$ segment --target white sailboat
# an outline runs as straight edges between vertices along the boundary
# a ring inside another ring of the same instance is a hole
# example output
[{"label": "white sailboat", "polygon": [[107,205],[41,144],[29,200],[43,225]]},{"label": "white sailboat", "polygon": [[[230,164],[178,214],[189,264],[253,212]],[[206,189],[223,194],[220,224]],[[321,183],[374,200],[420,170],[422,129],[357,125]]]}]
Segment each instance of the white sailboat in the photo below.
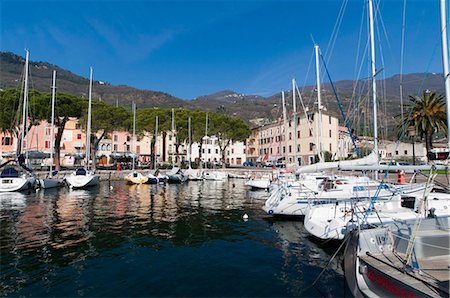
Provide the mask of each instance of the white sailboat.
[{"label": "white sailboat", "polygon": [[189,116],[188,121],[188,149],[187,154],[188,152],[188,168],[185,172],[185,174],[188,178],[188,180],[192,181],[196,181],[203,180],[203,176],[202,171],[201,169],[192,169],[191,164],[191,159],[192,153],[191,155],[192,150],[191,135],[191,119]]},{"label": "white sailboat", "polygon": [[90,71],[89,99],[88,114],[88,118],[86,138],[86,163],[85,168],[79,168],[70,175],[65,178],[70,188],[84,188],[92,186],[98,185],[100,177],[89,170],[90,157],[91,135],[91,127],[92,93],[92,78],[93,70],[91,66]]},{"label": "white sailboat", "polygon": [[135,145],[136,134],[135,133],[136,113],[136,106],[134,102],[133,102],[132,106],[133,114],[133,137],[132,142],[133,142],[132,146],[133,150],[132,167],[132,172],[128,174],[125,178],[127,182],[127,184],[143,184],[148,182],[150,178],[146,176],[139,172],[135,170],[135,158],[136,154]]},{"label": "white sailboat", "polygon": [[[16,161],[9,161],[2,164],[0,168],[4,168],[0,174],[0,192],[9,192],[26,190],[34,187],[36,180],[30,169],[29,169],[23,164],[25,160],[23,156],[23,152],[26,152],[24,145],[24,137],[27,132],[26,130],[28,103],[28,81],[29,59],[29,52],[26,51],[25,67],[24,90],[21,135],[20,143],[21,141],[20,153]],[[15,167],[7,167],[7,165],[14,162],[16,163]],[[28,147],[28,142],[26,144]]]},{"label": "white sailboat", "polygon": [[39,179],[39,184],[41,188],[45,189],[57,187],[62,185],[62,179],[57,179],[59,178],[54,177],[53,168],[53,164],[54,142],[54,124],[55,104],[56,82],[56,70],[53,71],[52,90],[52,101],[51,106],[52,110],[51,121],[51,138],[50,145],[51,149],[50,156],[50,164],[48,176],[45,178]]}]

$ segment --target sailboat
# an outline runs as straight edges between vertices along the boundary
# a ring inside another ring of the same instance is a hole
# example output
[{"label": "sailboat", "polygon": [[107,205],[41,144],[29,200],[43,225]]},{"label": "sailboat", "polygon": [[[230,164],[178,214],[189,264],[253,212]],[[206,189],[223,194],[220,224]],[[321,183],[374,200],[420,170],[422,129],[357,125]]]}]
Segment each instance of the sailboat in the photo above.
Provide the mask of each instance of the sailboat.
[{"label": "sailboat", "polygon": [[[356,230],[351,233],[345,252],[344,265],[346,281],[354,297],[372,297],[399,296],[406,297],[449,297],[450,239],[450,216],[439,218],[435,216],[435,209],[425,218],[424,206],[430,201],[429,194],[425,193],[417,211],[417,218],[413,224],[397,221],[392,224],[362,231]],[[445,85],[447,112],[450,113],[450,89],[448,57],[447,32],[446,0],[440,0],[440,13],[443,72]],[[369,0],[369,7],[372,7],[372,0]],[[450,126],[450,116],[447,120]]]},{"label": "sailboat", "polygon": [[132,107],[133,111],[133,145],[133,149],[132,168],[132,172],[125,177],[127,184],[141,184],[146,183],[149,181],[149,177],[147,177],[141,173],[135,170],[135,155],[136,157],[135,148],[135,143],[136,137],[135,133],[136,113],[136,106],[134,102],[133,103]]},{"label": "sailboat", "polygon": [[70,188],[84,188],[92,186],[98,185],[100,177],[89,170],[90,157],[91,135],[91,130],[92,94],[92,78],[93,70],[91,66],[90,71],[89,99],[88,112],[88,118],[86,138],[86,163],[85,168],[80,168],[65,178]]},{"label": "sailboat", "polygon": [[[180,183],[185,182],[189,179],[188,178],[182,171],[179,167],[175,167],[174,165],[175,159],[173,147],[172,145],[172,169],[168,172],[167,173],[167,182],[171,184],[176,184]],[[171,126],[172,139],[176,141],[175,126],[175,122],[174,109],[172,109],[172,128]]]},{"label": "sailboat", "polygon": [[189,116],[188,121],[188,151],[187,149],[188,157],[188,168],[185,172],[185,174],[188,178],[188,180],[192,181],[196,181],[203,180],[202,170],[200,169],[192,169],[191,164],[191,155],[192,157],[191,150],[192,146],[191,141],[191,119]]},{"label": "sailboat", "polygon": [[52,101],[51,105],[52,109],[51,124],[51,137],[50,146],[51,150],[50,155],[50,163],[49,172],[46,178],[40,179],[39,180],[39,184],[41,188],[45,189],[57,187],[62,185],[62,180],[57,178],[53,177],[56,173],[56,172],[57,171],[53,172],[53,163],[54,141],[54,125],[55,103],[56,81],[56,70],[53,71],[52,90]]},{"label": "sailboat", "polygon": [[[21,148],[20,153],[16,160],[8,161],[0,165],[0,169],[4,168],[0,174],[0,192],[9,192],[26,190],[34,187],[36,180],[30,169],[24,165],[25,159],[23,152],[25,152],[24,145],[24,138],[26,133],[26,125],[28,116],[28,81],[29,59],[29,52],[26,50],[25,70],[24,87],[23,108],[22,119],[21,136],[20,140],[21,144]],[[7,165],[15,163],[15,166],[11,167]],[[28,147],[28,142],[26,144]]]}]

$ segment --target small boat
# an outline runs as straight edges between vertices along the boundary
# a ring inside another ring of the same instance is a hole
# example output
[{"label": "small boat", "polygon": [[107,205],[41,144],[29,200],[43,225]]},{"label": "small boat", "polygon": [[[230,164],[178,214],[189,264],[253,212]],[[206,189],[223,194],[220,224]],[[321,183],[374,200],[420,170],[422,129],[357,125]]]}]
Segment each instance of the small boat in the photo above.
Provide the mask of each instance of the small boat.
[{"label": "small boat", "polygon": [[203,180],[203,173],[201,169],[194,169],[190,168],[185,171],[185,175],[188,176],[188,180],[191,181],[198,181]]},{"label": "small boat", "polygon": [[149,182],[151,184],[166,183],[168,179],[169,178],[165,175],[162,175],[158,169],[152,174],[153,173],[148,174]]},{"label": "small boat", "polygon": [[63,185],[63,180],[56,178],[57,172],[52,169],[53,165],[54,137],[54,123],[55,103],[56,81],[56,72],[54,69],[53,73],[52,96],[52,105],[51,103],[52,108],[51,133],[50,131],[51,138],[50,142],[51,146],[50,159],[50,166],[48,176],[39,180],[39,186],[43,189],[53,188],[58,187]]},{"label": "small boat", "polygon": [[70,175],[66,177],[66,181],[69,185],[70,188],[84,188],[93,186],[98,185],[100,176],[95,174],[83,168],[78,168],[77,170]]},{"label": "small boat", "polygon": [[98,185],[99,181],[99,175],[95,175],[93,172],[89,171],[90,155],[91,140],[90,135],[91,137],[91,120],[90,122],[92,107],[92,75],[93,71],[91,66],[90,71],[89,98],[88,111],[88,121],[86,137],[86,168],[79,168],[74,172],[70,175],[66,177],[66,181],[69,185],[70,188],[83,188]]},{"label": "small boat", "polygon": [[173,167],[172,170],[167,173],[168,180],[167,181],[168,183],[173,184],[182,183],[187,181],[188,177],[185,175],[183,173],[180,168],[176,167]]},{"label": "small boat", "polygon": [[243,174],[229,173],[228,176],[228,178],[233,179],[249,179],[249,175],[247,174]]},{"label": "small boat", "polygon": [[205,180],[222,181],[227,179],[228,177],[227,173],[218,171],[204,171],[203,174],[204,181]]},{"label": "small boat", "polygon": [[146,176],[139,172],[135,171],[134,171],[126,175],[125,179],[128,185],[129,184],[144,184],[149,182],[149,177]]},{"label": "small boat", "polygon": [[0,174],[0,192],[8,192],[21,191],[31,189],[34,187],[36,180],[33,176],[28,173],[23,173],[21,174],[18,170],[13,167],[9,167],[2,170]]},{"label": "small boat", "polygon": [[252,190],[269,190],[270,185],[271,183],[270,178],[260,177],[262,178],[251,177],[245,184],[246,186],[250,186]]},{"label": "small boat", "polygon": [[381,227],[359,231],[355,230],[350,234],[344,254],[344,268],[346,281],[354,297],[449,297],[450,239],[450,217],[437,218],[431,217],[421,219],[419,224],[400,221]]}]

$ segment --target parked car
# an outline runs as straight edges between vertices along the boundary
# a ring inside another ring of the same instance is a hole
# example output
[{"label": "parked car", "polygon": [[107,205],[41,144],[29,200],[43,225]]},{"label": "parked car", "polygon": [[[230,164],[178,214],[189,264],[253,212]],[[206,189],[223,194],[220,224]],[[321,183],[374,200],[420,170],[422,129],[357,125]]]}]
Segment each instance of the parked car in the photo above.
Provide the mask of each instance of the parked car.
[{"label": "parked car", "polygon": [[253,167],[254,166],[253,162],[249,161],[245,161],[243,164],[243,166]]}]

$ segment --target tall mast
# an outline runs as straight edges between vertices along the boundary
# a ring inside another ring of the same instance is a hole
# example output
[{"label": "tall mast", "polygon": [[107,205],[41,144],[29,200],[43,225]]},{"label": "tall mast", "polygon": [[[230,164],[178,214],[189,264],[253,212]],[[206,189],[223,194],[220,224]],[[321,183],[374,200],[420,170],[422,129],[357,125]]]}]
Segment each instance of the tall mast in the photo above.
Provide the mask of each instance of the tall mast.
[{"label": "tall mast", "polygon": [[[28,155],[27,151],[25,151],[24,144],[25,135],[26,131],[27,119],[28,112],[27,114],[28,104],[28,80],[29,60],[29,52],[30,51],[26,50],[25,71],[24,85],[23,104],[22,119],[21,140],[21,149],[19,153],[21,153],[26,152],[26,155]],[[26,144],[28,147],[28,142]]]},{"label": "tall mast", "polygon": [[159,120],[157,115],[156,117],[155,133],[155,137],[154,154],[154,168],[156,171],[157,165],[157,151],[156,153],[157,145],[158,132],[158,128]]},{"label": "tall mast", "polygon": [[134,101],[132,102],[133,118],[133,129],[132,146],[132,151],[133,149],[132,156],[132,171],[136,170],[135,169],[135,163],[136,145],[135,135],[136,117],[136,106]]},{"label": "tall mast", "polygon": [[91,108],[92,100],[92,85],[93,69],[94,68],[90,67],[90,74],[89,93],[89,97],[88,112],[88,116],[86,140],[86,168],[89,169],[90,152],[91,142],[91,112],[92,106]]},{"label": "tall mast", "polygon": [[54,144],[54,124],[55,104],[56,84],[56,70],[53,70],[52,90],[52,98],[51,107],[52,111],[51,116],[51,130],[50,135],[51,133],[50,148],[51,146],[50,157],[51,161],[50,166],[50,174],[51,176],[53,166],[53,162]]},{"label": "tall mast", "polygon": [[[371,51],[371,66],[372,88],[373,110],[374,132],[374,150],[377,160],[377,164],[379,159],[378,140],[378,136],[377,113],[377,108],[376,85],[376,71],[375,54],[374,31],[374,21],[373,8],[373,4],[372,0],[368,0],[369,18],[370,39]],[[378,180],[378,172],[374,170],[374,178]]]},{"label": "tall mast", "polygon": [[450,80],[449,76],[450,74],[449,70],[448,51],[447,28],[446,29],[447,24],[446,13],[446,0],[440,0],[440,13],[441,33],[442,55],[443,67],[443,71],[445,86],[446,101],[447,113],[448,142],[449,150],[450,152]]},{"label": "tall mast", "polygon": [[322,130],[322,115],[321,94],[321,86],[320,75],[319,54],[319,47],[317,44],[314,46],[315,50],[316,74],[317,88],[318,110],[318,143],[319,147],[318,154],[320,162],[324,162],[323,151],[323,142],[322,137],[323,139]]},{"label": "tall mast", "polygon": [[171,149],[172,157],[172,166],[173,166],[175,162],[174,157],[175,159],[174,152],[175,151],[174,149],[176,141],[175,138],[175,129],[174,110],[172,107],[172,121],[171,125],[172,135],[172,151]]},{"label": "tall mast", "polygon": [[297,118],[296,99],[296,93],[295,86],[296,84],[295,79],[292,79],[292,86],[293,106],[293,112],[294,128],[294,132],[293,136],[294,140],[294,160],[295,166],[298,166],[297,147],[298,147],[297,142]]},{"label": "tall mast", "polygon": [[286,108],[284,91],[281,92],[282,97],[283,115],[283,122],[285,138],[285,145],[284,149],[285,161],[285,166],[287,169],[288,157],[288,138],[287,121],[287,117]]},{"label": "tall mast", "polygon": [[187,153],[188,153],[188,160],[189,168],[191,168],[191,117],[189,117],[188,120],[188,139],[189,145]]},{"label": "tall mast", "polygon": [[206,144],[205,142],[205,156],[206,168],[208,168],[208,158],[207,160],[208,152],[208,145],[207,147],[208,143],[208,113],[206,113],[206,117],[205,132],[205,138],[206,136],[205,140]]}]

